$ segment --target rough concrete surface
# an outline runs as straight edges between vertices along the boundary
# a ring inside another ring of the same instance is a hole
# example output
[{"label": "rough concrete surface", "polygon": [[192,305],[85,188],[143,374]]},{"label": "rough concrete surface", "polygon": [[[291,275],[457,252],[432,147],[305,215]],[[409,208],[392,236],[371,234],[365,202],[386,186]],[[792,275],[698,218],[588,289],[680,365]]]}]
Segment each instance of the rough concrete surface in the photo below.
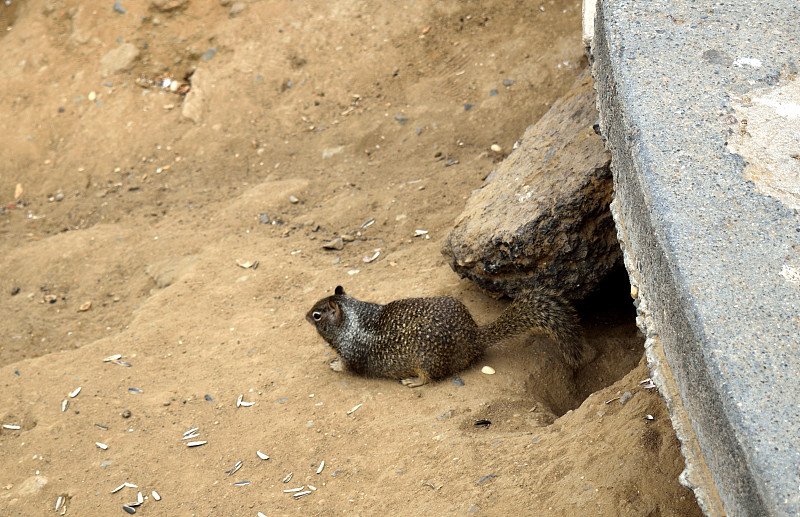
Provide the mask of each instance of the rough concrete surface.
[{"label": "rough concrete surface", "polygon": [[602,140],[592,128],[597,119],[592,77],[587,69],[539,121],[526,131],[519,146],[490,175],[483,187],[473,192],[441,249],[454,271],[490,291],[512,295],[521,289],[543,285],[561,292],[571,299],[583,299],[594,291],[606,275],[621,262],[621,254],[616,238],[613,220],[608,210],[612,195],[610,157],[604,149]]},{"label": "rough concrete surface", "polygon": [[[792,202],[800,175],[797,137],[782,145],[799,116],[794,91],[800,59],[800,8],[795,1],[779,0],[759,4],[750,1],[676,3],[660,0],[637,2],[609,0],[599,2],[592,50],[602,130],[613,159],[616,217],[632,283],[636,285],[649,339],[648,355],[661,391],[665,394],[688,460],[683,482],[693,487],[705,512],[711,515],[800,515],[800,348],[798,337],[800,302],[800,217]],[[758,107],[773,109],[771,116],[756,115]],[[772,139],[760,136],[767,122]],[[714,486],[704,482],[706,465]]]}]

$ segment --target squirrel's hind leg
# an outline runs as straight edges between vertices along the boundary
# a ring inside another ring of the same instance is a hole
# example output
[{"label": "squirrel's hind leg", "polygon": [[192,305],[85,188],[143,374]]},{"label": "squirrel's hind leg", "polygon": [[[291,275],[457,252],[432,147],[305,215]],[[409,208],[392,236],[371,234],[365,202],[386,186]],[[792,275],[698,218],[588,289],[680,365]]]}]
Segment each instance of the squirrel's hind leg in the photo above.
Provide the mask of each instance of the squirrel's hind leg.
[{"label": "squirrel's hind leg", "polygon": [[399,381],[405,386],[412,388],[419,387],[430,382],[430,378],[424,372],[420,371],[418,375],[419,376],[406,378]]}]

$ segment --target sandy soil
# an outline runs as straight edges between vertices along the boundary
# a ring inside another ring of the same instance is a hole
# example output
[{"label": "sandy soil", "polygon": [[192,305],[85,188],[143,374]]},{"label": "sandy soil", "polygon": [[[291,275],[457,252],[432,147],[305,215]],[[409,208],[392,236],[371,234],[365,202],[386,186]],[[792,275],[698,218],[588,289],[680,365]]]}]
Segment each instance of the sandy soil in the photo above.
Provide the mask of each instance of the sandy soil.
[{"label": "sandy soil", "polygon": [[[399,297],[450,294],[462,299],[481,323],[499,314],[506,302],[489,298],[450,271],[438,250],[467,198],[527,127],[541,116],[586,65],[580,42],[580,3],[556,1],[522,5],[511,1],[274,1],[124,0],[118,3],[69,0],[16,0],[0,6],[0,131],[0,423],[20,429],[0,428],[0,515],[50,515],[61,496],[68,515],[120,515],[139,489],[147,498],[137,515],[570,515],[699,516],[693,495],[676,481],[684,464],[663,401],[639,382],[648,377],[624,274],[611,279],[597,297],[580,307],[588,339],[599,356],[572,378],[539,341],[489,352],[482,362],[459,375],[464,385],[449,380],[411,390],[389,380],[359,378],[329,370],[331,351],[303,318],[305,310],[340,284],[358,298],[383,303]],[[136,82],[166,75],[201,92],[199,124],[181,115],[185,96]],[[101,58],[124,42],[134,44],[141,53],[131,71],[101,75]],[[321,244],[343,233],[353,238],[340,252],[322,249]],[[205,445],[189,449],[183,432],[195,427]],[[299,500],[282,490],[311,485],[317,489]],[[484,363],[498,370],[492,377],[479,372]],[[112,493],[123,481],[139,485]],[[122,364],[103,359],[120,353]],[[237,407],[238,396],[255,405]]]}]

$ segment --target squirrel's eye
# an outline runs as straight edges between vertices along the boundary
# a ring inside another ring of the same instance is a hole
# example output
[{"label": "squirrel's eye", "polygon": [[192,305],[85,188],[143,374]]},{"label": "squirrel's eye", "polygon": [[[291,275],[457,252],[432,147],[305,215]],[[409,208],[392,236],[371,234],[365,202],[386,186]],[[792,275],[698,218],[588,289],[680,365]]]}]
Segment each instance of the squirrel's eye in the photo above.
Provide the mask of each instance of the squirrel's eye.
[{"label": "squirrel's eye", "polygon": [[321,314],[320,312],[314,312],[313,311],[312,316],[314,319],[314,320],[318,321],[320,320],[322,315]]}]

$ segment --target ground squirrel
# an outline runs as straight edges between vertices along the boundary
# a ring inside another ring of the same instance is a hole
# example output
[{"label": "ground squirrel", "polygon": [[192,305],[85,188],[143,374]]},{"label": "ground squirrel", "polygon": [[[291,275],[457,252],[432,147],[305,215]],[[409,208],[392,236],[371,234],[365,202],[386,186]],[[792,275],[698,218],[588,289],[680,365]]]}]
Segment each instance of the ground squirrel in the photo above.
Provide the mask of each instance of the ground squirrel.
[{"label": "ground squirrel", "polygon": [[453,297],[408,298],[381,305],[357,300],[347,295],[339,285],[334,295],[320,299],[305,316],[340,357],[330,363],[335,371],[347,370],[362,375],[400,379],[405,386],[414,387],[458,373],[475,361],[488,347],[513,339],[540,332],[554,340],[565,363],[575,369],[584,359],[585,347],[577,315],[571,305],[555,294],[542,289],[534,289],[521,293],[497,319],[486,325],[478,326],[464,305]]}]

